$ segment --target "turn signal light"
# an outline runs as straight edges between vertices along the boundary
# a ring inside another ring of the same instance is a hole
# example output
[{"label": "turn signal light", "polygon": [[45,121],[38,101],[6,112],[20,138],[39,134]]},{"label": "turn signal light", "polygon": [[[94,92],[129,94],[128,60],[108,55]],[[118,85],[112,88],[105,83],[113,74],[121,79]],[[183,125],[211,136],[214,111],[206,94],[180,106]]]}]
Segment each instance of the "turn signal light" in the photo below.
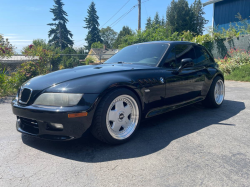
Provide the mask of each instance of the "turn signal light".
[{"label": "turn signal light", "polygon": [[87,112],[83,112],[81,113],[76,113],[68,114],[68,118],[72,118],[83,117],[87,116],[89,114]]}]

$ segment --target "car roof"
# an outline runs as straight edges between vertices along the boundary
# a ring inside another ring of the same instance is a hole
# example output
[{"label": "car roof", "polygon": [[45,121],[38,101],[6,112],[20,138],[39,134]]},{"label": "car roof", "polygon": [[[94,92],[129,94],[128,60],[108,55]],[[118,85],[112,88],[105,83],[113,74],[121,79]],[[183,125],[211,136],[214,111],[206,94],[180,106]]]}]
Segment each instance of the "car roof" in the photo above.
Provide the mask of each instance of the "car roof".
[{"label": "car roof", "polygon": [[134,44],[134,45],[143,44],[150,44],[153,43],[151,44],[156,43],[162,44],[160,43],[165,44],[175,45],[178,44],[196,44],[196,43],[185,41],[149,41],[151,42],[146,42]]}]

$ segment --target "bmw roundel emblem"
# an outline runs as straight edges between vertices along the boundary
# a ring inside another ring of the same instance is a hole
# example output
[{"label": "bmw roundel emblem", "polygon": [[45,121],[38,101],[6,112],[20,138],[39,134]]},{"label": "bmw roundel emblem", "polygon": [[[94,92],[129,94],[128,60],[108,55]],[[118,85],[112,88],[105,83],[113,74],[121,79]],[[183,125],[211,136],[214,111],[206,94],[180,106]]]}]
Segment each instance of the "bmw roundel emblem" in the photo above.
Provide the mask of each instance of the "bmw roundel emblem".
[{"label": "bmw roundel emblem", "polygon": [[163,83],[164,83],[164,78],[162,77],[160,77],[160,82]]}]

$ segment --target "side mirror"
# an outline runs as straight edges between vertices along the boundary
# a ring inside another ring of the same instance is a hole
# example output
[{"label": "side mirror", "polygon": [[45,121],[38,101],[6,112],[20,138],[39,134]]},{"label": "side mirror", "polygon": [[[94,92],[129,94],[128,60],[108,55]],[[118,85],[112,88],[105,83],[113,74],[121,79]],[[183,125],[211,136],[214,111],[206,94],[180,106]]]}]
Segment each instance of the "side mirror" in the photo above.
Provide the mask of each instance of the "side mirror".
[{"label": "side mirror", "polygon": [[186,58],[181,60],[181,64],[177,71],[172,72],[175,74],[179,74],[184,68],[190,67],[193,67],[194,65],[194,63],[192,59],[190,58]]},{"label": "side mirror", "polygon": [[182,59],[181,64],[182,68],[191,67],[195,66],[194,65],[194,63],[192,59],[190,58],[185,58],[187,59]]}]

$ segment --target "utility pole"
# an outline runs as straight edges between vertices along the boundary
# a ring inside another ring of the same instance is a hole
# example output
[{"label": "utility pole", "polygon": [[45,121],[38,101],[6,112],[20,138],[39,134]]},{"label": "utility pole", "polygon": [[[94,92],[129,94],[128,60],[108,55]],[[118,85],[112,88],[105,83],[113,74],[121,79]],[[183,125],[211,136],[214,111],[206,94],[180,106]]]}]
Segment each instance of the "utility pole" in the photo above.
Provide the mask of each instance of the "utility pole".
[{"label": "utility pole", "polygon": [[141,30],[141,0],[138,0],[138,30]]}]

